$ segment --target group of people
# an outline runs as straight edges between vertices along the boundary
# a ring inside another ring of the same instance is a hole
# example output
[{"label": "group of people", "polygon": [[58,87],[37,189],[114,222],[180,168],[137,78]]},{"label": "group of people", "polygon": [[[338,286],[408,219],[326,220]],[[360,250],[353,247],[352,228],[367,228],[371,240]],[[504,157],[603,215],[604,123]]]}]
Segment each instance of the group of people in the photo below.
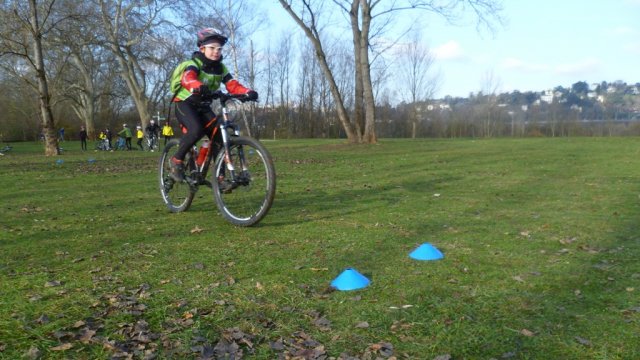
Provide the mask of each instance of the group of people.
[{"label": "group of people", "polygon": [[[102,129],[98,136],[98,144],[97,148],[101,150],[132,150],[132,139],[135,133],[137,144],[140,150],[144,150],[143,141],[145,138],[145,131],[149,142],[151,151],[157,148],[160,132],[164,138],[164,146],[174,135],[173,129],[168,122],[162,128],[152,119],[143,133],[141,125],[136,126],[135,132],[126,124],[123,124],[123,128],[117,133],[118,137],[118,142],[113,147],[112,143],[113,135],[109,128]],[[81,126],[78,136],[81,142],[81,149],[87,151],[87,144],[88,134],[85,127]]]}]

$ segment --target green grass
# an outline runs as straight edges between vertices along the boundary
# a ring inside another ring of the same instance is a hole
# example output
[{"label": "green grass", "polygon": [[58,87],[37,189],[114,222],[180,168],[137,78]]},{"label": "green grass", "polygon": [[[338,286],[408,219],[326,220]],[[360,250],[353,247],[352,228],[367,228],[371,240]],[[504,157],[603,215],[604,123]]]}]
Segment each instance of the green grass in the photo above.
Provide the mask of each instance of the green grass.
[{"label": "green grass", "polygon": [[[45,158],[37,144],[18,144],[0,162],[0,358],[14,359],[28,354],[51,358],[107,358],[132,354],[138,359],[154,353],[159,358],[197,358],[217,350],[231,352],[235,343],[245,357],[268,359],[283,357],[350,354],[359,358],[388,356],[387,342],[397,358],[429,359],[448,354],[454,359],[640,359],[640,143],[638,138],[566,138],[558,139],[438,140],[381,140],[379,145],[353,146],[337,141],[265,141],[274,157],[278,176],[278,193],[270,213],[256,228],[237,228],[225,222],[217,212],[210,192],[202,188],[188,213],[172,214],[165,209],[157,189],[156,170],[158,154],[137,152],[86,153],[70,150],[58,158]],[[346,292],[331,291],[328,284],[347,267],[354,267],[373,281],[366,289]],[[409,259],[408,253],[428,241],[444,252],[444,260],[422,262]],[[65,143],[69,150],[80,144]]]}]

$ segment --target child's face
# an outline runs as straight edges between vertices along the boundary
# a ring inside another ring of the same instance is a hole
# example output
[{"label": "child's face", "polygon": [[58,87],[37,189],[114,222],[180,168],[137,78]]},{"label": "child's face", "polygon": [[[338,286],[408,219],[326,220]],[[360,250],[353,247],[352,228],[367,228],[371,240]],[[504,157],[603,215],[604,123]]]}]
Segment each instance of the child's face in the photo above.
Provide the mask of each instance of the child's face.
[{"label": "child's face", "polygon": [[204,55],[207,59],[215,61],[217,61],[221,59],[222,49],[222,45],[219,43],[215,42],[203,46],[199,49]]}]

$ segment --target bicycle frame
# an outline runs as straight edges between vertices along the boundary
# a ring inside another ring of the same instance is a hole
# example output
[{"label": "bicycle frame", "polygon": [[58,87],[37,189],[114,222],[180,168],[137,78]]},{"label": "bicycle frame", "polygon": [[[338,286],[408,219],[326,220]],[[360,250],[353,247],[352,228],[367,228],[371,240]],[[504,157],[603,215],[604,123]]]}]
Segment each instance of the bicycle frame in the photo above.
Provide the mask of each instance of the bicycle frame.
[{"label": "bicycle frame", "polygon": [[[174,169],[171,158],[179,151],[180,140],[172,140],[165,147],[160,158],[159,175],[160,190],[163,200],[171,212],[183,212],[189,208],[200,185],[204,185],[212,189],[214,201],[223,218],[236,226],[252,226],[259,222],[268,212],[273,202],[275,194],[276,176],[272,158],[266,148],[257,140],[250,137],[242,136],[231,107],[227,107],[228,101],[242,103],[248,100],[245,95],[230,95],[222,93],[214,93],[215,99],[220,99],[221,109],[219,115],[206,124],[206,135],[210,137],[211,146],[202,147],[192,146],[185,158],[186,181],[176,181],[171,173]],[[211,166],[213,168],[210,180],[205,179]]]},{"label": "bicycle frame", "polygon": [[[240,136],[241,134],[239,128],[233,121],[229,119],[229,111],[226,105],[227,101],[232,101],[235,97],[223,93],[219,93],[220,100],[222,111],[221,110],[222,122],[214,126],[211,132],[209,140],[211,144],[206,150],[206,155],[205,159],[201,165],[195,164],[195,168],[198,170],[199,182],[204,182],[206,178],[208,171],[210,165],[214,159],[213,142],[214,137],[217,131],[221,131],[222,142],[222,146],[221,150],[224,151],[224,157],[226,168],[230,174],[230,179],[235,185],[236,177],[236,171],[229,157],[230,135],[231,132],[235,136]],[[197,158],[198,152],[197,146],[192,147],[192,162]],[[244,164],[244,156],[241,151],[241,163],[243,166],[243,170],[247,170]]]}]

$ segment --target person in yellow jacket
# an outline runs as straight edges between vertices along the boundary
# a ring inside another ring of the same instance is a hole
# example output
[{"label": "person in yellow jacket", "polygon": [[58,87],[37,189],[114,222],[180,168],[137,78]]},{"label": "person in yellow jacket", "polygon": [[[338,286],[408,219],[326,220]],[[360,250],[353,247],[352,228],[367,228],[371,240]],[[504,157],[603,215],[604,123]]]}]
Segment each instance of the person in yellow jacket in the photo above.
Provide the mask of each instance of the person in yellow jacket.
[{"label": "person in yellow jacket", "polygon": [[136,126],[136,135],[138,140],[137,141],[137,145],[139,146],[140,150],[144,150],[142,143],[142,142],[144,138],[144,133],[141,126]]},{"label": "person in yellow jacket", "polygon": [[162,134],[164,137],[164,145],[165,147],[168,140],[169,142],[174,135],[173,129],[168,122],[163,126],[162,130]]}]

